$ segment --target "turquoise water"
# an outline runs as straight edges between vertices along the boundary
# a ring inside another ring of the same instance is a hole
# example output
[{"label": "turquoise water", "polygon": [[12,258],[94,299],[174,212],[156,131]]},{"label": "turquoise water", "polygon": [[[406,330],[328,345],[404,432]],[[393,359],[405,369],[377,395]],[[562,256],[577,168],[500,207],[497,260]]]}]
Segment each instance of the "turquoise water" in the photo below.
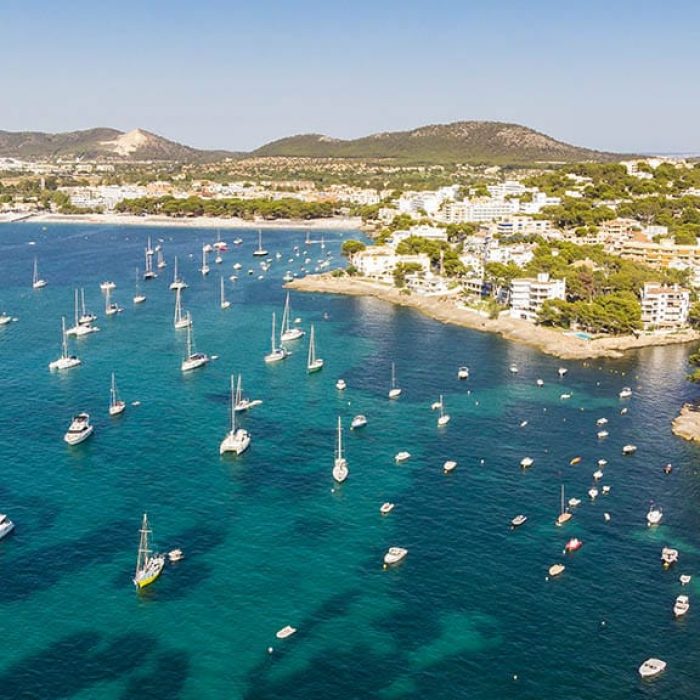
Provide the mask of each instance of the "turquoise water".
[{"label": "turquoise water", "polygon": [[[669,422],[692,390],[684,380],[687,347],[650,348],[624,360],[565,363],[570,373],[560,381],[557,360],[493,336],[439,324],[410,311],[372,299],[292,294],[293,315],[316,325],[318,354],[327,362],[322,372],[307,377],[305,341],[279,366],[265,366],[271,311],[283,311],[282,279],[293,245],[304,245],[302,231],[266,232],[265,247],[285,253],[262,282],[244,271],[254,265],[255,230],[240,232],[246,243],[225,255],[225,275],[237,259],[245,265],[239,282],[229,284],[232,308],[219,310],[219,265],[206,280],[197,271],[201,244],[214,238],[212,231],[20,224],[0,226],[0,306],[20,320],[0,330],[3,364],[0,373],[0,509],[17,522],[16,532],[0,543],[0,698],[59,698],[493,698],[696,698],[700,696],[700,614],[694,593],[700,581],[698,450],[670,436]],[[46,365],[59,354],[60,315],[71,317],[73,286],[84,286],[102,332],[73,343],[84,364],[64,374],[50,374]],[[242,371],[247,395],[265,401],[242,419],[254,438],[249,452],[237,459],[220,459],[217,446],[227,429],[228,376]],[[185,335],[172,329],[173,292],[168,291],[174,253],[189,287],[183,301],[193,315],[197,348],[220,358],[186,377],[179,370]],[[183,549],[186,557],[138,595],[132,585],[141,513],[147,509],[158,547]],[[134,275],[148,234],[162,239],[170,266],[157,280],[142,284],[149,301],[133,307]],[[350,478],[336,489],[331,478],[336,416],[348,423],[354,414],[366,413],[370,425],[346,436]],[[72,413],[89,410],[97,430],[91,440],[72,450],[61,441]],[[699,574],[688,588],[692,608],[684,621],[672,619],[680,572]],[[565,528],[554,527],[561,483],[583,502]],[[667,673],[652,683],[641,682],[635,669],[652,654],[668,661]],[[128,408],[119,420],[107,417],[110,374],[114,370]],[[592,503],[585,496],[600,457],[609,459],[603,482],[613,489]],[[99,282],[116,280],[114,299],[126,309],[118,317],[104,318]],[[404,564],[384,572],[382,554],[393,544],[410,549]],[[429,405],[442,393],[452,422],[440,431]],[[658,557],[664,544],[681,550],[676,569],[663,571]],[[664,508],[664,522],[652,532],[644,523],[651,499]],[[396,403],[386,400],[392,360],[404,393]],[[39,292],[30,288],[33,255],[50,286]],[[580,552],[565,558],[561,549],[572,535],[585,541]],[[595,419],[608,416],[610,438],[597,441]],[[559,560],[568,565],[560,579],[546,581],[547,568]],[[509,529],[509,520],[522,511],[530,520],[516,532]],[[326,232],[327,250],[338,251],[342,234]],[[298,634],[281,642],[274,633],[290,623]],[[412,460],[397,467],[392,456],[405,448]],[[457,382],[456,369],[469,364],[469,381]],[[638,454],[623,459],[620,448],[632,441]],[[622,403],[616,393],[627,384],[636,392]],[[460,463],[453,474],[441,473],[446,458]],[[397,503],[389,517],[378,513],[386,499]],[[525,454],[536,460],[526,473],[517,466]],[[349,385],[343,394],[333,387],[341,375]],[[666,462],[675,464],[671,476],[661,473]]]}]

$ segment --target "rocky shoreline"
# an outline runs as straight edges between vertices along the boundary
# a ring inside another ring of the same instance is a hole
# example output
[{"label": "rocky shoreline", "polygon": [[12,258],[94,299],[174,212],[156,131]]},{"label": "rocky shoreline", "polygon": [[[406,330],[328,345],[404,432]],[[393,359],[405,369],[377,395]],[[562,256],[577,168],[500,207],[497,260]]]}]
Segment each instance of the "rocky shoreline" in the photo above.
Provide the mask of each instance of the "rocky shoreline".
[{"label": "rocky shoreline", "polygon": [[684,404],[680,411],[679,415],[672,421],[672,430],[673,434],[686,440],[691,441],[700,442],[700,410],[696,407],[690,404]]}]

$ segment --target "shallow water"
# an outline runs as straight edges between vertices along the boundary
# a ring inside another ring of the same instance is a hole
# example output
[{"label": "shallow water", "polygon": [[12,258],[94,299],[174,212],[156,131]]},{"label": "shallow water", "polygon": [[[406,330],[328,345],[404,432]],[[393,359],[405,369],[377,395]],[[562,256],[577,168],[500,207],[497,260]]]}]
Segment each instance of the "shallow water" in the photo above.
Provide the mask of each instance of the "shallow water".
[{"label": "shallow water", "polygon": [[[264,232],[266,248],[285,252],[262,281],[246,274],[258,236],[250,229],[206,279],[198,273],[201,244],[216,237],[207,230],[22,224],[0,226],[0,307],[20,320],[0,330],[3,364],[0,374],[0,508],[17,523],[16,531],[0,543],[1,697],[310,698],[541,698],[554,692],[572,698],[697,698],[700,694],[700,624],[694,593],[700,577],[690,584],[691,609],[685,620],[675,621],[671,612],[680,572],[699,573],[700,482],[697,449],[671,436],[669,422],[693,389],[685,381],[687,347],[649,348],[622,360],[567,364],[569,375],[558,378],[559,361],[491,335],[444,325],[375,299],[292,294],[293,315],[316,325],[318,355],[327,363],[318,375],[306,375],[306,339],[293,344],[293,356],[276,366],[265,366],[272,310],[281,315],[284,295],[281,283],[293,245],[303,245],[303,231]],[[59,353],[61,314],[71,319],[73,286],[83,286],[102,332],[71,343],[84,364],[61,375],[46,367]],[[147,509],[158,547],[183,549],[186,557],[138,595],[131,584],[141,515]],[[237,459],[220,459],[217,446],[227,429],[228,377],[242,371],[247,395],[265,401],[241,420],[254,438],[249,452]],[[190,376],[180,373],[185,334],[172,328],[173,293],[168,290],[175,253],[188,284],[183,303],[193,314],[197,348],[220,358]],[[140,283],[149,301],[133,307],[134,275],[148,234],[162,239],[169,266],[157,280]],[[350,478],[339,488],[331,480],[336,416],[344,418]],[[89,410],[97,430],[88,442],[72,450],[61,441],[72,413]],[[583,501],[569,525],[556,528],[560,484]],[[652,654],[668,661],[667,674],[651,683],[639,681],[636,668]],[[104,318],[99,282],[114,278],[122,315]],[[107,412],[111,371],[129,407],[121,418],[110,419]],[[586,494],[601,456],[611,494],[590,502]],[[231,309],[219,309],[219,271],[229,276],[237,259],[244,265],[237,283],[226,282]],[[410,549],[403,565],[383,571],[382,554],[392,544]],[[658,555],[665,544],[680,548],[679,566],[663,572]],[[442,392],[451,423],[439,430],[430,405]],[[651,499],[664,508],[664,523],[652,531],[644,521]],[[33,255],[50,285],[39,292],[30,288]],[[396,362],[401,399],[387,401],[391,361]],[[352,434],[346,429],[354,414],[366,413],[370,425]],[[574,535],[585,543],[573,556],[562,555],[563,544]],[[547,581],[547,568],[559,560],[568,566],[560,579]],[[610,437],[597,440],[595,419],[608,416]],[[342,233],[324,235],[337,261]],[[288,623],[299,630],[283,642],[274,633]],[[513,532],[508,521],[520,511],[530,519]],[[462,363],[470,366],[470,380],[459,383],[455,372]],[[635,390],[632,399],[620,402],[616,393],[627,384]],[[397,467],[392,456],[406,448],[412,459]],[[636,455],[622,458],[621,447],[630,442],[639,446]],[[459,462],[454,474],[441,473],[446,458]],[[517,466],[526,454],[536,459],[530,471]],[[378,508],[387,499],[397,504],[384,518]],[[349,385],[341,394],[333,385],[341,375]],[[660,470],[667,461],[675,465],[670,477]]]}]

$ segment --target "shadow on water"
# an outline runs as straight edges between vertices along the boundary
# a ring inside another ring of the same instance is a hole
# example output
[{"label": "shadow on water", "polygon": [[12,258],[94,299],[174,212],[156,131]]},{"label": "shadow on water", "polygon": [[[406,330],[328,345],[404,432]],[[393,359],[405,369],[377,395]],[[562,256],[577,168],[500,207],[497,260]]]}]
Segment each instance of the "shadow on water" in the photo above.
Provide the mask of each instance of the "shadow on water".
[{"label": "shadow on water", "polygon": [[153,671],[144,675],[137,675],[130,680],[126,690],[122,696],[123,700],[130,700],[136,697],[167,698],[171,699],[179,697],[189,674],[189,658],[185,652],[173,650],[157,654]]},{"label": "shadow on water", "polygon": [[78,539],[32,551],[16,558],[9,562],[8,567],[14,574],[0,585],[0,603],[14,601],[26,598],[39,590],[45,590],[56,584],[62,577],[90,568],[113,558],[118,554],[120,544],[123,540],[123,533],[130,525],[124,521],[113,522],[90,532]]},{"label": "shadow on water", "polygon": [[40,652],[26,657],[0,676],[0,699],[29,698],[60,698],[69,697],[101,682],[113,680],[127,674],[144,663],[157,644],[156,638],[146,635],[124,635],[108,639],[96,632],[88,631],[66,636]]}]

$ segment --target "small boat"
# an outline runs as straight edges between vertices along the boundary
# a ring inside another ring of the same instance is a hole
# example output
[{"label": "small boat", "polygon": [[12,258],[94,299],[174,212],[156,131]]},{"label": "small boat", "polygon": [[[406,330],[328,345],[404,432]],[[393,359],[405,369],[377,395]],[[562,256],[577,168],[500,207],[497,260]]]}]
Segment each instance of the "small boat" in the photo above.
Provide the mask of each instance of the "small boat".
[{"label": "small boat", "polygon": [[524,514],[520,514],[516,516],[511,520],[511,526],[514,528],[518,527],[522,525],[527,521],[527,516],[524,515]]},{"label": "small boat", "polygon": [[531,467],[534,463],[534,459],[530,457],[524,457],[520,462],[520,467],[523,468],[527,468]]},{"label": "small boat", "polygon": [[604,514],[604,520],[607,522],[609,522],[611,519],[610,513],[606,512]]},{"label": "small boat", "polygon": [[688,611],[690,607],[689,601],[689,597],[686,595],[679,595],[676,599],[673,608],[673,612],[675,617],[681,617],[685,615]]},{"label": "small boat", "polygon": [[636,452],[637,448],[636,446],[632,444],[628,444],[623,447],[622,450],[623,455],[630,455]]},{"label": "small boat", "polygon": [[294,275],[290,272],[292,271],[287,271],[283,277],[283,282],[288,283],[286,282],[290,282],[294,279]]},{"label": "small boat", "polygon": [[597,438],[600,439],[608,438],[609,432],[605,430],[602,430],[597,432]]},{"label": "small boat", "polygon": [[224,280],[223,275],[220,279],[220,309],[224,310],[230,307],[231,303],[226,299],[225,295]]},{"label": "small boat", "polygon": [[410,459],[411,455],[409,452],[405,451],[401,451],[396,454],[394,459],[396,463],[400,463],[406,461]]},{"label": "small boat", "polygon": [[596,470],[593,474],[593,477],[596,481],[601,479],[603,476],[604,475],[602,470],[598,469],[600,470]]},{"label": "small boat", "polygon": [[545,386],[544,385],[544,381],[540,378],[539,377],[536,381],[536,385],[539,387]]},{"label": "small boat", "polygon": [[384,502],[380,508],[380,512],[382,515],[386,515],[390,513],[394,508],[396,504],[389,502]]},{"label": "small boat", "polygon": [[606,466],[608,462],[604,459],[599,459],[597,462],[598,466],[601,467],[601,468]]},{"label": "small boat", "polygon": [[242,269],[242,264],[239,262],[235,262],[232,267],[234,270],[238,270]]},{"label": "small boat", "polygon": [[458,368],[457,376],[459,380],[465,380],[469,378],[469,371],[468,367],[464,366],[462,366]]},{"label": "small boat", "polygon": [[602,426],[608,423],[608,419],[603,417],[604,418],[601,418],[597,419],[596,423],[598,426]]},{"label": "small boat", "polygon": [[577,507],[581,504],[581,500],[577,498],[573,497],[567,501],[569,507]]},{"label": "small boat", "polygon": [[316,357],[315,334],[315,328],[313,324],[311,324],[307,362],[307,373],[315,373],[322,369],[324,364],[324,359]]},{"label": "small boat", "polygon": [[215,261],[214,259],[215,264],[221,264],[223,261],[223,257],[219,254],[218,253],[215,257]]},{"label": "small boat", "polygon": [[275,343],[276,339],[275,337],[276,317],[273,311],[272,316],[271,348],[271,352],[264,356],[264,361],[269,364],[277,362],[286,359],[289,355],[289,353],[284,346],[276,347]]},{"label": "small boat", "polygon": [[90,417],[88,413],[83,412],[75,415],[73,418],[68,430],[64,436],[64,441],[72,446],[78,445],[87,439],[93,433],[94,428],[90,423]]},{"label": "small boat", "polygon": [[287,292],[280,331],[280,342],[283,343],[297,340],[303,337],[305,333],[302,329],[292,326],[290,322],[291,315],[290,302],[290,296]]},{"label": "small boat", "polygon": [[179,277],[178,270],[178,259],[179,258],[175,257],[174,264],[174,271],[173,280],[169,286],[169,289],[172,291],[181,290],[187,288],[187,284]]},{"label": "small boat", "polygon": [[168,557],[169,561],[173,563],[179,561],[183,559],[184,555],[181,549],[177,548],[168,552]]},{"label": "small boat", "polygon": [[611,488],[609,485],[603,485],[601,490],[603,495],[609,495]]},{"label": "small boat", "polygon": [[47,286],[47,282],[39,276],[37,259],[35,256],[34,260],[33,277],[33,284],[32,282],[33,289],[39,289],[43,288]]},{"label": "small boat", "polygon": [[583,542],[575,537],[566,542],[565,548],[565,552],[568,553],[574,552],[581,548]]},{"label": "small boat", "polygon": [[528,420],[523,420],[520,424],[520,426],[518,427],[522,428],[526,427],[528,424]]},{"label": "small boat", "polygon": [[342,435],[342,422],[340,417],[338,417],[338,427],[336,448],[333,468],[332,473],[336,482],[343,483],[347,478],[349,472],[347,461],[343,454]]},{"label": "small boat", "polygon": [[0,540],[6,536],[13,530],[15,526],[13,522],[4,514],[0,514]]},{"label": "small boat", "polygon": [[61,356],[57,359],[49,363],[49,370],[66,370],[77,366],[81,364],[81,360],[75,355],[68,355],[67,336],[65,322],[65,317],[62,317],[62,349]]},{"label": "small boat", "polygon": [[444,396],[440,395],[440,414],[437,421],[437,427],[443,427],[448,424],[451,418],[450,415],[444,412],[444,404],[443,397]]},{"label": "small boat", "polygon": [[119,398],[114,373],[112,373],[111,380],[109,415],[112,416],[116,416],[122,414],[126,408],[126,403]]},{"label": "small boat", "polygon": [[433,402],[431,405],[431,410],[436,411],[434,410],[438,410],[441,408],[442,402],[440,400]]},{"label": "small boat", "polygon": [[672,465],[669,463],[670,464],[666,464],[663,468],[663,472],[668,475],[669,473],[670,475],[673,469]]},{"label": "small boat", "polygon": [[390,389],[388,395],[390,399],[397,399],[401,394],[402,390],[396,386],[396,382],[395,363],[392,362],[391,382]]},{"label": "small boat", "polygon": [[629,408],[625,407],[620,410],[620,415],[624,415],[627,414]]},{"label": "small boat", "polygon": [[140,540],[135,573],[133,582],[137,589],[143,588],[154,582],[160,576],[165,564],[165,558],[162,554],[152,553],[149,547],[148,537],[151,532],[148,523],[147,514],[144,512],[140,534]]},{"label": "small boat", "polygon": [[570,393],[562,393],[560,396],[560,400],[567,400],[571,398],[572,394]]},{"label": "small boat", "polygon": [[565,507],[564,485],[562,483],[561,487],[560,504],[560,512],[556,520],[556,525],[561,526],[567,522],[573,517],[572,513],[568,512]]},{"label": "small boat", "polygon": [[519,370],[518,368],[515,364],[511,364],[509,368],[509,371],[513,374],[517,374]]},{"label": "small boat", "polygon": [[632,392],[631,388],[628,387],[624,387],[619,393],[619,398],[623,399],[631,397],[633,392]]},{"label": "small boat", "polygon": [[297,629],[289,625],[287,625],[279,630],[276,634],[276,638],[281,639],[285,639],[291,636],[297,632]]},{"label": "small boat", "polygon": [[207,259],[207,252],[208,254],[207,246],[204,246],[202,250],[202,264],[200,268],[200,271],[203,276],[209,275],[210,269]]},{"label": "small boat", "polygon": [[599,494],[599,492],[597,488],[596,487],[592,487],[588,490],[588,494],[591,499],[591,500],[595,500]]},{"label": "small boat", "polygon": [[262,400],[251,400],[243,396],[242,385],[242,374],[239,374],[238,377],[235,396],[234,411],[237,412],[242,412],[261,404]]},{"label": "small boat", "polygon": [[181,364],[181,372],[188,372],[203,366],[207,364],[210,360],[209,356],[204,353],[198,352],[195,351],[194,346],[192,330],[192,321],[188,314],[189,323],[187,326],[187,336],[186,355]]},{"label": "small boat", "polygon": [[367,420],[365,416],[361,414],[357,414],[352,420],[350,428],[353,430],[361,428],[367,425]]},{"label": "small boat", "polygon": [[220,231],[217,230],[217,239],[212,246],[214,250],[225,252],[229,249],[226,242],[221,240],[221,236]]},{"label": "small boat", "polygon": [[548,572],[550,577],[555,577],[561,574],[566,569],[565,565],[557,563],[549,567]]},{"label": "small boat", "polygon": [[444,462],[443,469],[445,473],[449,473],[453,471],[457,466],[457,462],[453,460],[449,460]]},{"label": "small boat", "polygon": [[105,315],[109,316],[114,315],[120,313],[124,310],[118,306],[118,304],[111,302],[111,289],[107,289],[105,293]]},{"label": "small boat", "polygon": [[690,583],[692,579],[692,576],[686,574],[682,574],[679,578],[680,583],[685,586],[686,585]]},{"label": "small boat", "polygon": [[568,369],[563,367],[561,367],[558,369],[558,373],[560,377],[561,377],[565,376],[568,372]]},{"label": "small boat", "polygon": [[151,237],[149,235],[147,238],[147,245],[145,251],[147,255],[152,256],[155,252],[155,251],[152,245]]},{"label": "small boat", "polygon": [[105,292],[110,291],[116,288],[116,284],[112,281],[103,281],[100,285],[100,287],[101,291]]},{"label": "small boat", "polygon": [[[236,392],[234,389],[234,378],[231,374],[230,381],[230,390],[231,394],[230,413],[231,426],[230,430],[220,444],[220,455],[227,453],[234,453],[238,455],[242,454],[249,446],[251,441],[251,436],[249,432],[242,428],[238,428],[236,424]],[[240,382],[240,376],[238,381]]]},{"label": "small boat", "polygon": [[344,391],[347,387],[347,385],[344,379],[341,378],[337,380],[336,385],[336,389],[340,391]]},{"label": "small boat", "polygon": [[238,246],[242,244],[243,243],[243,239],[239,237],[238,237],[234,239],[233,243]]},{"label": "small boat", "polygon": [[203,249],[206,253],[209,253],[213,252],[214,248],[212,244],[206,243],[208,244],[204,244]]},{"label": "small boat", "polygon": [[136,272],[135,293],[133,297],[133,304],[139,304],[144,303],[147,299],[140,289],[139,282],[139,271],[137,267]]},{"label": "small boat", "polygon": [[579,464],[582,460],[583,459],[579,456],[576,456],[570,460],[570,465],[575,465]]},{"label": "small boat", "polygon": [[8,313],[5,312],[0,312],[0,326],[3,326],[9,324],[12,320],[12,316],[6,314]]},{"label": "small boat", "polygon": [[638,670],[639,674],[642,678],[649,678],[657,676],[666,670],[667,662],[657,658],[649,658],[641,664]]},{"label": "small boat", "polygon": [[390,566],[396,564],[403,560],[407,556],[408,550],[404,548],[398,547],[391,547],[386,553],[384,557],[384,566]]},{"label": "small boat", "polygon": [[262,257],[268,255],[268,251],[262,247],[262,235],[260,229],[258,232],[258,248],[253,251],[253,255]]},{"label": "small boat", "polygon": [[668,547],[664,547],[661,553],[661,557],[663,564],[664,568],[669,568],[673,564],[677,562],[679,555],[678,550]]},{"label": "small boat", "polygon": [[663,515],[662,509],[653,505],[652,505],[646,516],[648,526],[655,526],[661,523]]}]

